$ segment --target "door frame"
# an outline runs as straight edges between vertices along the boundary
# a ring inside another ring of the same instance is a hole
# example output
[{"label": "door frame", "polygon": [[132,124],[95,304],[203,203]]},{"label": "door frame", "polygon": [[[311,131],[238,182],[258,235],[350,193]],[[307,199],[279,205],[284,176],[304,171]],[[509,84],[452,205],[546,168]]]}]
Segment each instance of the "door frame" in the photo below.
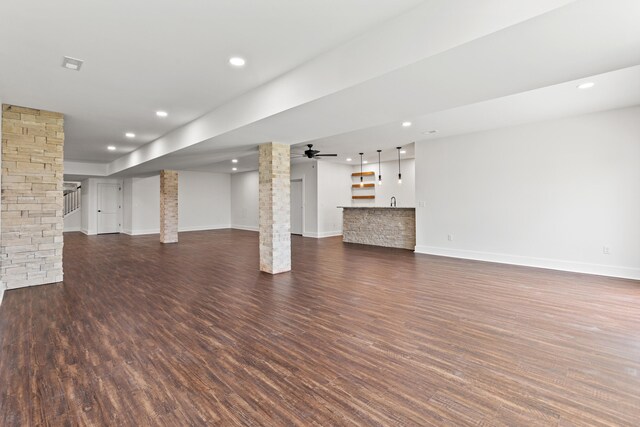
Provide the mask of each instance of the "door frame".
[{"label": "door frame", "polygon": [[[96,182],[96,206],[95,210],[96,214],[96,235],[107,234],[111,234],[122,233],[123,227],[123,181],[117,182]],[[100,197],[101,189],[100,191],[102,185],[113,185],[118,187],[118,212],[117,216],[118,222],[118,231],[114,232],[105,233],[101,233],[100,228],[100,217],[98,211],[100,207]]]},{"label": "door frame", "polygon": [[[302,192],[302,228],[300,236],[305,236],[305,219],[306,203],[305,186],[305,182],[304,175],[303,177],[297,178],[290,178],[290,183],[294,181],[299,182],[301,182]],[[294,234],[291,231],[291,220],[290,223],[290,234]],[[290,192],[290,199],[291,197],[291,190]]]}]

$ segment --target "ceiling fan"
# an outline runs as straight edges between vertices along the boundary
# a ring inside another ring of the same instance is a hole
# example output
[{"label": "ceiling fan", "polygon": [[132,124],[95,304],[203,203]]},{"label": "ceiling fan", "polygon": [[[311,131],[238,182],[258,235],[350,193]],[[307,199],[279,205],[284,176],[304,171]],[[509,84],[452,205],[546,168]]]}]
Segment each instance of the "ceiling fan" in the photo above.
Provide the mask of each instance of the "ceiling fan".
[{"label": "ceiling fan", "polygon": [[336,154],[320,154],[319,150],[312,150],[313,144],[307,144],[308,149],[304,151],[304,153],[299,157],[306,157],[310,159],[317,159],[321,157],[335,157],[338,155]]}]

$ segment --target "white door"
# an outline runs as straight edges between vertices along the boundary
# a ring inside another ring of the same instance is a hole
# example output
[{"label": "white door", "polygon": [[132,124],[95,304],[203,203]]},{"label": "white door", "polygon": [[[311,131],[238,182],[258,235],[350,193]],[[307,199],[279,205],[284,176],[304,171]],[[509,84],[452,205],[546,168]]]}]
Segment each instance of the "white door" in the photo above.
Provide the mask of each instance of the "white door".
[{"label": "white door", "polygon": [[98,221],[97,219],[98,234],[115,233],[120,233],[120,185],[114,184],[98,183]]},{"label": "white door", "polygon": [[303,216],[304,212],[303,203],[303,184],[302,180],[291,180],[291,188],[290,201],[291,205],[290,209],[291,215],[291,233],[301,235],[303,234]]}]

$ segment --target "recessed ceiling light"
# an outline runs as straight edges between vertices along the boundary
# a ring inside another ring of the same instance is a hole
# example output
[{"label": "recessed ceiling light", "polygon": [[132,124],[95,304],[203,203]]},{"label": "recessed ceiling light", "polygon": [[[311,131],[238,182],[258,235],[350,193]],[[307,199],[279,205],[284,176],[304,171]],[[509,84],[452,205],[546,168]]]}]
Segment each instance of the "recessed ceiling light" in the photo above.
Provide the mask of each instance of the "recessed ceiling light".
[{"label": "recessed ceiling light", "polygon": [[84,61],[79,59],[64,56],[66,57],[63,58],[63,62],[62,66],[68,69],[76,71],[79,71]]},{"label": "recessed ceiling light", "polygon": [[232,163],[238,163],[238,159],[232,159],[232,161],[231,159]]},{"label": "recessed ceiling light", "polygon": [[364,159],[363,164],[367,164],[368,162],[369,161],[365,160]]},{"label": "recessed ceiling light", "polygon": [[401,149],[400,154],[406,154],[406,150],[402,150]]},{"label": "recessed ceiling light", "polygon": [[346,161],[350,162],[351,160],[352,162],[352,158],[347,158]]},{"label": "recessed ceiling light", "polygon": [[431,130],[423,132],[423,134],[434,134],[438,132],[437,130]]},{"label": "recessed ceiling light", "polygon": [[168,115],[168,113],[164,111],[157,111],[156,114],[157,116],[162,117],[167,117]]},{"label": "recessed ceiling light", "polygon": [[128,132],[124,134],[126,135],[125,136],[128,138],[135,138],[136,135],[134,134],[136,133]]},{"label": "recessed ceiling light", "polygon": [[106,148],[110,151],[112,151],[116,150],[116,147],[111,145]]},{"label": "recessed ceiling light", "polygon": [[409,127],[413,124],[411,122],[407,121],[406,121],[402,123],[402,126],[405,127]]},{"label": "recessed ceiling light", "polygon": [[233,171],[237,171],[237,167],[233,167],[232,170]]},{"label": "recessed ceiling light", "polygon": [[587,89],[591,88],[596,84],[593,82],[587,82],[580,84],[576,87],[579,89]]},{"label": "recessed ceiling light", "polygon": [[246,63],[245,59],[240,57],[233,57],[229,59],[229,63],[233,66],[238,67],[243,67]]}]

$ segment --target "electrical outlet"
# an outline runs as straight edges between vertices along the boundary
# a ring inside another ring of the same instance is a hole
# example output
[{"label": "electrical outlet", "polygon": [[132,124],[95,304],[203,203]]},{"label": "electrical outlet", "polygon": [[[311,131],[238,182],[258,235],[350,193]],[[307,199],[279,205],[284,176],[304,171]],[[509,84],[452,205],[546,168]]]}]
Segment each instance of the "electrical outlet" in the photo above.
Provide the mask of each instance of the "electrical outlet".
[{"label": "electrical outlet", "polygon": [[448,241],[453,241],[453,236],[452,234],[448,234]]},{"label": "electrical outlet", "polygon": [[603,246],[603,254],[609,255],[610,253],[610,247],[608,246]]}]

